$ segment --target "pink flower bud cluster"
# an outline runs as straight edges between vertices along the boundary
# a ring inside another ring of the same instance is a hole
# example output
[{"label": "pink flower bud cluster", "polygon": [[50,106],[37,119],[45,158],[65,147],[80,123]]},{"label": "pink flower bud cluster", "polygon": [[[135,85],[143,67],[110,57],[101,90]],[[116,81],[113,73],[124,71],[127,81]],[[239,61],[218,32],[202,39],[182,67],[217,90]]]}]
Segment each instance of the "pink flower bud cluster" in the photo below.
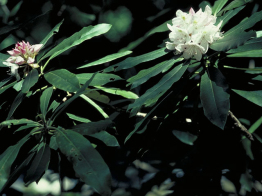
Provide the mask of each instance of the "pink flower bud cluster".
[{"label": "pink flower bud cluster", "polygon": [[216,17],[212,15],[212,9],[207,5],[204,12],[200,9],[196,12],[191,8],[188,14],[179,10],[176,13],[176,17],[172,21],[172,26],[168,24],[167,25],[171,32],[169,35],[171,42],[166,42],[167,49],[171,50],[175,50],[175,54],[183,53],[183,57],[186,59],[193,57],[200,62],[203,53],[204,55],[208,50],[210,44],[217,40],[222,38],[222,32],[221,34],[220,29],[222,21],[216,26],[215,25],[216,21]]},{"label": "pink flower bud cluster", "polygon": [[35,60],[35,56],[36,56],[43,45],[43,44],[30,45],[28,41],[26,44],[23,40],[22,42],[19,42],[16,44],[14,49],[10,51],[6,51],[11,55],[6,61],[8,62],[18,64],[16,65],[28,64],[34,68],[36,68],[36,65],[34,64]]}]

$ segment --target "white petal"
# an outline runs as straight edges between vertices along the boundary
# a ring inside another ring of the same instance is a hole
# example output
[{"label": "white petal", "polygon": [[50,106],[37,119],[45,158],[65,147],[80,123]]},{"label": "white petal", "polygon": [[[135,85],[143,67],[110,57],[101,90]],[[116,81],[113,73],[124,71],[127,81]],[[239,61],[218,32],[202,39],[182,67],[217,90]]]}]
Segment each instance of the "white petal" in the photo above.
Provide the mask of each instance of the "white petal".
[{"label": "white petal", "polygon": [[195,49],[194,57],[195,57],[197,61],[200,61],[202,57],[202,53],[201,53],[200,49],[196,48]]},{"label": "white petal", "polygon": [[44,44],[34,44],[36,45],[32,45],[32,49],[33,48],[35,53],[38,53],[41,48],[43,45]]},{"label": "white petal", "polygon": [[175,49],[176,45],[175,44],[168,42],[166,42],[166,48],[169,50],[175,50],[176,48]]}]

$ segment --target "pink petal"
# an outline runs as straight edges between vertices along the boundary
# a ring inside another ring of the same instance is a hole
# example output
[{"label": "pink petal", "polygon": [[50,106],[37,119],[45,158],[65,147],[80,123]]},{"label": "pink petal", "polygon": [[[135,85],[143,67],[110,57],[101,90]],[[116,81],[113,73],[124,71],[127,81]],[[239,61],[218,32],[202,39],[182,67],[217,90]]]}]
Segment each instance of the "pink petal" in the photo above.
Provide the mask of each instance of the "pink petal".
[{"label": "pink petal", "polygon": [[25,60],[20,56],[19,55],[16,59],[15,63],[19,65],[26,63],[25,62]]},{"label": "pink petal", "polygon": [[32,45],[32,49],[33,48],[35,53],[38,53],[41,48],[43,45],[44,44],[34,44],[36,45]]},{"label": "pink petal", "polygon": [[22,54],[26,54],[26,49],[22,48],[21,49]]},{"label": "pink petal", "polygon": [[14,63],[16,59],[16,57],[12,56],[7,59],[5,60],[8,62]]},{"label": "pink petal", "polygon": [[189,11],[190,14],[193,15],[195,14],[195,12],[192,7],[191,7]]},{"label": "pink petal", "polygon": [[21,53],[18,49],[14,49],[13,51],[15,54],[16,55],[21,54]]}]

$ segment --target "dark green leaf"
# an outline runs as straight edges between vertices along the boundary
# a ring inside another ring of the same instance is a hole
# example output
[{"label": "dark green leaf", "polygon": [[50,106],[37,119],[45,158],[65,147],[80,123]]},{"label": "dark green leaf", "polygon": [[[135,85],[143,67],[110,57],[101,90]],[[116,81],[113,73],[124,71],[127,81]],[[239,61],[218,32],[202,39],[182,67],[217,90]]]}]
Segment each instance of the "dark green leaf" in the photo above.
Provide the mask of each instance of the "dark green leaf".
[{"label": "dark green leaf", "polygon": [[0,82],[0,88],[7,83],[14,77],[12,76],[9,77],[4,79]]},{"label": "dark green leaf", "polygon": [[[228,37],[229,36],[238,36],[240,32],[244,32],[245,30],[250,28],[254,26],[257,22],[261,20],[262,16],[262,11],[258,12],[257,12],[252,15],[248,18],[237,25],[236,26],[232,28],[224,34],[224,38]],[[255,35],[254,37],[256,37]]]},{"label": "dark green leaf", "polygon": [[48,109],[48,113],[51,109],[52,111],[53,113],[56,109],[60,104],[60,103],[55,100],[51,103],[51,104]]},{"label": "dark green leaf", "polygon": [[111,120],[107,119],[103,120],[101,120],[96,122],[92,122],[80,124],[72,127],[70,129],[79,133],[83,135],[87,135],[89,136],[91,135],[107,129],[107,127],[111,126],[114,123]]},{"label": "dark green leaf", "polygon": [[52,149],[57,151],[58,149],[57,142],[56,141],[56,137],[54,136],[52,136],[50,140],[49,147]]},{"label": "dark green leaf", "polygon": [[232,89],[234,92],[248,100],[257,105],[261,107],[262,107],[262,101],[261,103],[262,97],[262,90],[247,91],[243,90]]},{"label": "dark green leaf", "polygon": [[87,184],[93,187],[100,195],[107,196],[111,195],[111,177],[110,172],[108,167],[101,156],[93,147],[89,141],[80,134],[76,132],[69,130],[64,130],[60,128],[55,133],[58,146],[62,153],[66,155],[68,159],[73,165],[73,167],[77,175],[83,181]]},{"label": "dark green leaf", "polygon": [[118,95],[122,96],[128,99],[136,99],[139,97],[136,94],[130,91],[120,90],[122,89],[116,88],[109,88],[105,87],[95,86],[97,88],[102,90],[103,91],[111,94]]},{"label": "dark green leaf", "polygon": [[102,141],[105,145],[114,147],[119,146],[119,144],[116,138],[112,135],[105,131],[102,131],[95,133],[91,135],[90,136]]},{"label": "dark green leaf", "polygon": [[172,133],[182,142],[189,145],[193,145],[194,142],[198,137],[188,132],[179,131],[177,130],[173,130]]},{"label": "dark green leaf", "polygon": [[5,86],[0,88],[0,94],[1,94],[11,87],[15,85],[17,82],[18,81],[15,81]]},{"label": "dark green leaf", "polygon": [[227,13],[222,16],[218,17],[216,21],[215,25],[218,25],[221,20],[223,21],[221,27],[222,28],[228,21],[242,10],[245,6],[242,6],[238,8],[237,9],[228,11]]},{"label": "dark green leaf", "polygon": [[240,182],[243,188],[249,192],[251,192],[253,187],[253,178],[248,172],[247,170],[246,173],[241,174]]},{"label": "dark green leaf", "polygon": [[47,169],[49,164],[50,158],[50,149],[48,145],[44,143],[42,143],[41,145],[40,143],[40,148],[37,153],[32,162],[30,165],[30,167],[27,171],[26,175],[24,178],[24,180],[26,184],[26,186],[33,182],[38,182],[42,176],[43,174]]},{"label": "dark green leaf", "polygon": [[239,48],[229,50],[227,53],[233,53],[244,52],[252,50],[255,50],[262,49],[262,37],[258,38],[255,38],[248,41],[243,45],[238,47]]},{"label": "dark green leaf", "polygon": [[162,56],[163,56],[169,52],[169,51],[166,50],[166,48],[160,48],[160,49],[138,56],[134,57],[129,57],[123,61],[120,62],[105,69],[104,72],[109,72],[114,70],[117,71],[124,69],[127,69],[135,66],[141,63],[153,60],[154,59],[158,58]]},{"label": "dark green leaf", "polygon": [[211,2],[206,1],[203,1],[199,4],[199,8],[203,9],[201,10],[204,11],[206,6],[209,5],[207,6],[212,7],[210,3]]},{"label": "dark green leaf", "polygon": [[26,77],[23,83],[21,90],[23,93],[27,93],[31,87],[35,85],[38,80],[38,73],[37,69],[32,69]]},{"label": "dark green leaf", "polygon": [[80,31],[74,34],[68,38],[64,40],[59,44],[51,50],[45,55],[41,58],[44,59],[48,57],[51,56],[49,60],[55,57],[72,47],[80,44],[84,41],[100,35],[106,33],[111,27],[111,25],[109,24],[99,24],[95,26],[90,26],[82,28]]},{"label": "dark green leaf", "polygon": [[27,119],[21,119],[17,120],[13,119],[14,120],[7,120],[0,123],[0,125],[5,126],[15,125],[28,124],[35,124],[33,125],[38,126],[42,125],[37,122]]},{"label": "dark green leaf", "polygon": [[[14,133],[18,132],[19,131],[31,128],[37,127],[41,126],[34,123],[34,124],[29,123],[29,124],[22,126],[19,127]],[[41,129],[40,127],[39,129]]]},{"label": "dark green leaf", "polygon": [[131,51],[123,51],[125,52],[120,52],[113,54],[109,55],[98,60],[87,64],[82,66],[76,69],[79,69],[93,66],[103,64],[114,60],[130,54],[133,52]]},{"label": "dark green leaf", "polygon": [[47,109],[49,104],[49,102],[53,92],[53,87],[50,87],[46,89],[45,90],[42,94],[40,98],[40,109],[44,119],[46,118]]},{"label": "dark green leaf", "polygon": [[25,94],[21,91],[20,91],[15,98],[13,103],[12,104],[9,112],[7,118],[7,120],[10,119],[13,114],[17,108],[21,103],[24,98],[25,98],[26,94]]},{"label": "dark green leaf", "polygon": [[127,80],[130,83],[126,86],[128,86],[132,84],[131,89],[135,88],[140,85],[147,81],[152,77],[160,73],[166,68],[173,65],[175,63],[183,60],[183,58],[179,58],[175,59],[171,59],[160,63],[154,66],[147,69],[141,70],[139,73],[132,77]]},{"label": "dark green leaf", "polygon": [[29,164],[35,153],[31,153],[20,165],[16,168],[15,169],[10,176],[0,191],[0,194],[2,194],[5,190],[7,188],[19,178],[19,177],[24,171],[28,164]]},{"label": "dark green leaf", "polygon": [[40,43],[41,44],[45,45],[50,38],[55,34],[59,32],[59,29],[64,20],[63,20],[55,26],[48,34]]},{"label": "dark green leaf", "polygon": [[16,145],[8,147],[0,156],[0,190],[2,190],[9,177],[10,173],[11,167],[13,163],[16,158],[21,147],[29,138],[30,134],[27,135],[19,141]]},{"label": "dark green leaf", "polygon": [[232,34],[226,36],[226,35],[221,39],[214,42],[210,45],[210,48],[217,51],[225,51],[234,48],[238,47],[243,44],[249,39],[252,37],[256,37],[256,35],[255,31],[243,32],[239,31],[241,32],[239,32]]},{"label": "dark green leaf", "polygon": [[249,2],[253,0],[234,0],[232,1],[223,9],[218,13],[218,16],[222,14],[223,12],[234,9],[235,8],[237,8],[243,5],[244,5]]},{"label": "dark green leaf", "polygon": [[226,56],[229,57],[262,57],[262,49],[258,49],[260,50],[253,50],[242,52],[231,54]]},{"label": "dark green leaf", "polygon": [[92,122],[90,120],[85,118],[74,115],[75,114],[66,113],[70,119],[72,119],[83,123],[87,123]]},{"label": "dark green leaf", "polygon": [[92,78],[89,79],[91,80],[89,80],[78,90],[74,96],[73,96],[68,100],[62,104],[58,107],[57,108],[52,115],[49,121],[50,125],[49,123],[50,127],[52,123],[55,119],[68,105],[82,94],[87,91],[87,92],[91,90],[86,90],[86,89],[89,85],[95,76],[96,74],[97,73],[93,74]]},{"label": "dark green leaf", "polygon": [[3,64],[4,61],[10,57],[10,55],[5,55],[7,54],[0,53],[0,67],[9,67],[7,65]]},{"label": "dark green leaf", "polygon": [[217,0],[217,2],[216,0],[212,9],[212,12],[215,17],[217,14],[223,7],[227,2],[229,0]]},{"label": "dark green leaf", "polygon": [[254,160],[254,158],[251,147],[251,141],[247,138],[246,138],[242,140],[242,144],[245,150],[248,157],[252,160]]},{"label": "dark green leaf", "polygon": [[230,103],[229,99],[230,95],[225,91],[228,90],[228,86],[223,75],[218,69],[213,67],[209,67],[206,73],[202,76],[200,86],[200,94],[201,102],[203,106],[205,116],[214,124],[223,130],[225,125],[230,107]]},{"label": "dark green leaf", "polygon": [[79,81],[78,80],[75,74],[72,73],[65,69],[60,69],[58,70],[52,71],[45,74],[44,76],[47,81],[54,86],[62,90],[70,92],[74,92],[80,89]]},{"label": "dark green leaf", "polygon": [[156,85],[149,89],[140,97],[133,103],[128,106],[128,110],[132,108],[131,113],[131,115],[135,115],[142,105],[144,105],[147,107],[152,105],[155,104],[160,97],[176,82],[179,80],[187,69],[188,65],[186,65],[180,64],[174,68],[168,73],[162,77],[162,78]]},{"label": "dark green leaf", "polygon": [[[123,80],[122,78],[118,76],[113,74],[101,73],[97,73],[96,75],[90,84],[90,86],[98,86],[106,84],[110,82],[121,80]],[[83,84],[87,81],[92,77],[93,73],[80,73],[82,74],[77,74],[76,76],[81,84]]]},{"label": "dark green leaf", "polygon": [[248,130],[249,133],[253,133],[261,126],[262,122],[262,117],[260,117]]}]

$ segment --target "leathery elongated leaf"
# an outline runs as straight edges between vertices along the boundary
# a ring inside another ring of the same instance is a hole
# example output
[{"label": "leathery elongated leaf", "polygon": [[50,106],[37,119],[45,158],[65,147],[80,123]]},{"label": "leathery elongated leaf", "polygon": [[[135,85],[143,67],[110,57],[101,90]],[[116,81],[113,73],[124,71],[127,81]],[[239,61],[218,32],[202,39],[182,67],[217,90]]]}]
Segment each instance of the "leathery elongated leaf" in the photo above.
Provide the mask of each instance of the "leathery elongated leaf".
[{"label": "leathery elongated leaf", "polygon": [[72,47],[80,44],[84,41],[100,35],[106,33],[111,27],[111,25],[109,24],[99,24],[95,26],[90,26],[82,28],[80,31],[74,34],[68,38],[64,40],[59,44],[51,50],[45,55],[44,55],[42,59],[44,59],[50,56],[51,56],[49,60],[50,60],[55,57]]},{"label": "leathery elongated leaf", "polygon": [[238,47],[239,48],[229,50],[227,53],[236,53],[249,51],[254,50],[262,49],[262,37],[258,38],[255,38],[248,41],[243,45]]},{"label": "leathery elongated leaf", "polygon": [[55,34],[58,33],[60,27],[64,20],[63,20],[55,26],[47,35],[40,43],[41,44],[45,45],[50,38]]},{"label": "leathery elongated leaf", "polygon": [[0,53],[0,67],[9,67],[7,65],[3,64],[4,61],[10,57],[10,55],[5,55],[7,54]]},{"label": "leathery elongated leaf", "polygon": [[139,56],[133,57],[129,57],[126,59],[120,62],[105,69],[104,68],[104,72],[117,71],[124,69],[127,69],[135,66],[141,63],[153,60],[154,59],[158,58],[162,56],[163,56],[169,52],[169,51],[166,50],[166,48],[160,48],[160,49],[144,54]]},{"label": "leathery elongated leaf", "polygon": [[74,92],[80,89],[80,85],[78,80],[75,74],[72,73],[65,69],[58,69],[60,70],[56,70],[49,72],[44,75],[45,79],[51,84],[57,88],[58,88],[65,91]]},{"label": "leathery elongated leaf", "polygon": [[116,95],[119,95],[126,98],[131,99],[137,99],[138,97],[139,96],[134,93],[130,91],[120,90],[122,89],[116,88],[110,88],[98,86],[94,86],[99,89],[100,89],[105,92]]},{"label": "leathery elongated leaf", "polygon": [[183,60],[183,58],[179,58],[175,59],[171,59],[160,63],[148,69],[141,70],[139,73],[132,77],[127,80],[130,83],[126,86],[128,86],[132,84],[131,89],[135,88],[140,85],[142,84],[152,77],[160,73],[165,69],[170,66],[171,66],[175,63]]},{"label": "leathery elongated leaf", "polygon": [[232,89],[234,92],[248,100],[253,103],[261,107],[262,107],[262,101],[261,103],[262,95],[262,90],[251,91],[241,90],[236,89]]},{"label": "leathery elongated leaf", "polygon": [[[98,86],[106,84],[110,82],[118,81],[119,80],[123,80],[123,78],[122,78],[117,75],[113,74],[101,73],[97,73],[95,77],[93,79],[90,84],[90,86]],[[82,74],[77,74],[76,76],[81,84],[83,84],[87,81],[92,77],[93,73],[80,73]]]},{"label": "leathery elongated leaf", "polygon": [[35,85],[38,80],[38,73],[37,69],[32,69],[26,77],[23,83],[21,90],[23,93],[27,93],[30,89],[31,87]]},{"label": "leathery elongated leaf", "polygon": [[181,78],[184,73],[187,69],[188,65],[185,65],[181,64],[172,69],[172,70],[162,77],[162,78],[156,85],[149,89],[140,97],[133,103],[128,106],[128,110],[131,109],[131,115],[135,115],[142,105],[145,105],[146,107],[154,104],[170,87]]},{"label": "leathery elongated leaf", "polygon": [[46,118],[47,109],[49,104],[49,102],[53,92],[53,87],[48,87],[50,88],[45,89],[40,98],[40,109],[44,119]]},{"label": "leathery elongated leaf", "polygon": [[227,11],[231,10],[230,11],[235,8],[237,8],[244,5],[249,2],[253,0],[234,0],[232,1],[224,8],[217,14],[218,16],[222,14],[223,12]]},{"label": "leathery elongated leaf", "polygon": [[69,130],[63,130],[62,128],[58,128],[55,133],[56,137],[57,144],[62,153],[66,155],[68,159],[73,165],[73,167],[77,175],[82,180],[87,184],[93,187],[100,195],[107,196],[111,195],[111,175],[108,167],[101,156],[93,147],[89,141],[80,134],[76,132]]},{"label": "leathery elongated leaf", "polygon": [[226,56],[229,57],[262,57],[262,49],[258,49],[260,50],[253,50],[242,52],[231,54]]},{"label": "leathery elongated leaf", "polygon": [[0,88],[0,94],[1,94],[11,87],[15,85],[16,83],[17,85],[17,81],[15,81],[5,86]]},{"label": "leathery elongated leaf", "polygon": [[218,51],[225,51],[234,48],[238,47],[243,44],[249,39],[253,37],[256,37],[256,32],[254,31],[250,31],[248,32],[237,32],[236,34],[232,34],[227,36],[225,36],[221,39],[216,41],[212,44],[210,46],[211,49]]},{"label": "leathery elongated leaf", "polygon": [[27,119],[19,119],[15,120],[17,119],[13,119],[11,120],[7,120],[0,123],[0,125],[5,126],[15,125],[28,124],[33,124],[37,126],[38,126],[42,125],[37,122]]},{"label": "leathery elongated leaf", "polygon": [[215,17],[217,14],[223,7],[227,2],[229,0],[217,0],[217,2],[216,0],[212,9],[212,12]]},{"label": "leathery elongated leaf", "polygon": [[29,169],[28,169],[25,178],[24,176],[24,180],[26,184],[26,186],[35,181],[38,183],[38,182],[47,168],[50,160],[50,147],[45,143],[41,143],[40,148],[37,153],[32,162]]},{"label": "leathery elongated leaf", "polygon": [[125,52],[120,52],[113,54],[109,55],[98,60],[87,64],[82,66],[76,69],[79,69],[93,66],[98,65],[105,63],[107,63],[114,60],[130,54],[133,52],[131,51],[123,51]]},{"label": "leathery elongated leaf", "polygon": [[182,142],[189,145],[193,145],[194,141],[198,138],[197,136],[192,134],[188,132],[181,131],[175,130],[173,130],[172,133]]},{"label": "leathery elongated leaf", "polygon": [[13,114],[17,108],[21,103],[24,98],[25,98],[26,94],[25,94],[21,91],[20,91],[15,98],[13,103],[12,104],[6,120],[10,119]]},{"label": "leathery elongated leaf", "polygon": [[228,90],[228,86],[223,75],[218,69],[213,67],[209,67],[206,73],[202,76],[200,86],[200,96],[201,102],[203,106],[205,116],[215,125],[222,129],[224,129],[225,124],[227,119],[229,109],[230,109],[229,93],[225,92]]},{"label": "leathery elongated leaf", "polygon": [[7,181],[10,174],[11,167],[18,154],[19,151],[22,146],[29,138],[30,134],[27,135],[19,141],[16,145],[8,147],[0,156],[0,190],[2,189]]}]

